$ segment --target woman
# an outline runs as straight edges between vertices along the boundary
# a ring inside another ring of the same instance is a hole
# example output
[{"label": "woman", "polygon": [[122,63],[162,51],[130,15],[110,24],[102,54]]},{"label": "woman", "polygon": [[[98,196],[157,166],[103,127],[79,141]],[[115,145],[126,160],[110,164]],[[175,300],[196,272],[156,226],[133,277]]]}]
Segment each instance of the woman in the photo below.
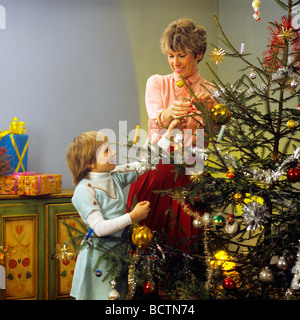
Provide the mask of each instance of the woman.
[{"label": "woman", "polygon": [[[203,58],[207,45],[206,31],[202,26],[197,26],[192,19],[182,18],[171,23],[164,32],[161,39],[161,45],[162,53],[167,55],[169,64],[173,73],[166,75],[153,75],[148,79],[146,87],[146,106],[149,118],[148,127],[148,140],[156,142],[161,138],[162,129],[167,128],[174,119],[180,118],[181,122],[180,129],[199,129],[199,122],[204,127],[201,115],[190,102],[191,96],[189,90],[184,86],[178,86],[182,76],[195,93],[199,100],[205,100],[208,106],[212,106],[214,102],[208,91],[213,90],[212,86],[199,75],[198,64]],[[180,175],[175,179],[174,166],[169,164],[158,164],[158,170],[148,172],[131,186],[128,199],[128,207],[131,208],[134,203],[140,199],[147,199],[151,204],[151,211],[143,223],[153,230],[166,233],[169,239],[190,237],[195,231],[192,226],[192,219],[181,207],[177,201],[166,195],[162,196],[154,190],[166,190],[189,184],[189,175]],[[193,114],[197,121],[190,117],[185,117]],[[195,142],[190,139],[189,144]],[[181,242],[177,239],[176,242]]]}]

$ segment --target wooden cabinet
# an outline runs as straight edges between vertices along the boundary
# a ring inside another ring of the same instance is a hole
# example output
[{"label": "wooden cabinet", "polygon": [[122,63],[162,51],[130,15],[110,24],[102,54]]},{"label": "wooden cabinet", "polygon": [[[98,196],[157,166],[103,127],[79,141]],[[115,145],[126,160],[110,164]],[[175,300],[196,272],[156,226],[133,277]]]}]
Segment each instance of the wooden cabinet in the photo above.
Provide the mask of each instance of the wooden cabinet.
[{"label": "wooden cabinet", "polygon": [[0,221],[1,225],[0,234],[0,243],[5,249],[9,244],[16,252],[5,259],[6,279],[6,289],[1,291],[1,299],[55,299],[70,298],[69,296],[75,264],[74,260],[64,260],[55,258],[57,251],[57,245],[64,243],[68,238],[67,228],[61,222],[63,218],[68,223],[76,224],[76,221],[71,216],[79,216],[71,202],[72,190],[63,190],[62,193],[50,195],[34,197],[6,196],[0,195]]}]

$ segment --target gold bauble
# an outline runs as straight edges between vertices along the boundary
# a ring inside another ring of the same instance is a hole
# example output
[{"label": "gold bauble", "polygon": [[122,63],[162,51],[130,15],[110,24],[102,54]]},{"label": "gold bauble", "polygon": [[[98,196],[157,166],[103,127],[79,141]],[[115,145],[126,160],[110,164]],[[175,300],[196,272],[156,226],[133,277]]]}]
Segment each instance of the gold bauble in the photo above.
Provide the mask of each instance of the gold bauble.
[{"label": "gold bauble", "polygon": [[180,80],[176,82],[177,87],[178,87],[180,88],[184,86],[184,81],[182,80]]},{"label": "gold bauble", "polygon": [[287,127],[292,130],[293,129],[296,127],[296,124],[294,120],[292,119],[290,119],[287,123]]},{"label": "gold bauble", "polygon": [[243,200],[243,194],[240,192],[238,192],[234,194],[233,198],[234,202],[239,203],[241,203]]},{"label": "gold bauble", "polygon": [[138,248],[142,248],[145,249],[146,248],[152,243],[153,237],[152,231],[147,227],[145,226],[140,226],[136,228],[135,228],[132,234],[132,241],[136,247],[137,246]]},{"label": "gold bauble", "polygon": [[222,104],[218,104],[214,106],[213,106],[210,111],[212,112],[210,114],[215,123],[219,125],[224,125],[230,121],[231,115],[230,109],[226,105]]}]

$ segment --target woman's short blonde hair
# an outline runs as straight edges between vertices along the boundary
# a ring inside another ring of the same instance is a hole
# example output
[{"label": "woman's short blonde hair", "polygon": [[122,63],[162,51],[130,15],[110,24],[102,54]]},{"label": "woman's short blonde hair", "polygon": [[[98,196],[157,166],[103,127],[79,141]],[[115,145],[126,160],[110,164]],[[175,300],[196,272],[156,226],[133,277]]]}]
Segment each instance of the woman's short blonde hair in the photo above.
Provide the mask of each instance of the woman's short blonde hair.
[{"label": "woman's short blonde hair", "polygon": [[76,185],[83,179],[87,177],[87,176],[90,171],[90,165],[96,163],[96,157],[98,148],[109,139],[103,133],[96,131],[89,131],[81,134],[72,141],[69,145],[67,149],[66,158],[67,163],[71,172],[73,176],[73,184]]},{"label": "woman's short blonde hair", "polygon": [[183,52],[189,54],[194,54],[196,58],[197,54],[205,53],[207,46],[207,35],[206,30],[204,27],[196,25],[196,24],[192,19],[186,18],[181,18],[177,20],[172,22],[171,22],[165,30],[161,38],[161,49],[163,54],[167,54],[171,52]]}]

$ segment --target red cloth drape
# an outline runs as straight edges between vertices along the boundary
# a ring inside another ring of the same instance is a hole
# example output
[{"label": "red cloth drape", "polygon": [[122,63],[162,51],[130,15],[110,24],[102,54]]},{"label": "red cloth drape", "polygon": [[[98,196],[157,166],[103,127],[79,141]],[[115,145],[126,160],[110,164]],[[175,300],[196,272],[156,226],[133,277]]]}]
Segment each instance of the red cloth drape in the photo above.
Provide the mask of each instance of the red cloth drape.
[{"label": "red cloth drape", "polygon": [[[133,205],[140,201],[147,200],[151,203],[151,210],[147,218],[140,223],[149,227],[152,231],[154,230],[166,234],[168,242],[171,244],[181,243],[185,241],[188,242],[182,246],[185,247],[189,243],[191,242],[186,240],[193,235],[199,234],[199,230],[195,229],[192,225],[193,218],[185,212],[177,200],[172,198],[168,195],[164,195],[161,193],[155,191],[172,189],[178,187],[186,185],[190,182],[189,175],[179,174],[175,181],[175,169],[174,165],[168,164],[158,164],[156,170],[151,170],[139,177],[136,182],[132,184],[129,192],[127,206],[131,209]],[[168,211],[172,208],[172,212]]]}]

